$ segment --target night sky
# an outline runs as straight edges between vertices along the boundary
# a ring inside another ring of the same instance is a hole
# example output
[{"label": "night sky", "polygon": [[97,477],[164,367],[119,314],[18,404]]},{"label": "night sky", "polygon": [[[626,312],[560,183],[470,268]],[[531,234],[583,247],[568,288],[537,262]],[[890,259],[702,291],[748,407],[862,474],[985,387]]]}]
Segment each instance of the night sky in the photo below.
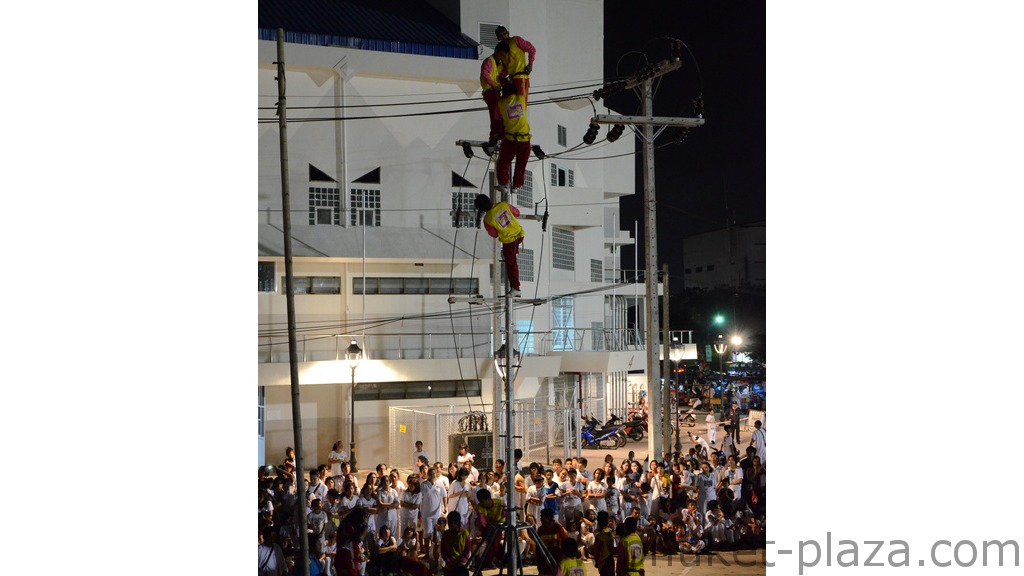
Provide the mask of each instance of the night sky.
[{"label": "night sky", "polygon": [[[669,145],[679,129],[669,128],[655,141],[655,164],[658,210],[659,262],[669,262],[671,276],[674,258],[682,253],[672,249],[673,238],[724,228],[728,219],[738,224],[765,221],[765,76],[765,9],[763,5],[720,2],[670,1],[644,2],[640,11],[636,2],[609,0],[605,3],[605,79],[630,75],[645,64],[641,51],[651,63],[670,57],[670,43],[661,37],[677,38],[687,45],[693,57],[683,49],[682,68],[661,77],[660,85],[655,80],[654,115],[695,117],[693,102],[702,91],[705,125],[690,132],[683,144]],[[636,155],[637,194],[621,200],[623,228],[632,229],[632,220],[640,221],[639,258],[644,259],[642,194],[643,186],[642,155]],[[608,105],[625,114],[641,114],[639,93],[630,91],[608,98]],[[633,250],[622,252],[624,269],[633,266]]]}]

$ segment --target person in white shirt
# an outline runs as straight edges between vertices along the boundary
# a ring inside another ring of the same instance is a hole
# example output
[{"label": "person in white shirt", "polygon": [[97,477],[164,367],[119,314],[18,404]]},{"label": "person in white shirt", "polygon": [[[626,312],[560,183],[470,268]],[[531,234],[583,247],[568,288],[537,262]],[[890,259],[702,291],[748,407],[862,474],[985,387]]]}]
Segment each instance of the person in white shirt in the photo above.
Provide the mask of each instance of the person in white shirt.
[{"label": "person in white shirt", "polygon": [[743,480],[743,470],[737,466],[735,457],[729,457],[727,461],[727,467],[724,472],[723,487],[727,487],[733,491],[734,501],[741,501],[743,498],[742,490]]},{"label": "person in white shirt", "polygon": [[425,458],[428,463],[430,458],[428,453],[423,449],[423,442],[418,440],[415,443],[416,450],[414,452],[412,461],[414,466],[418,466],[419,464],[418,460],[421,456]]},{"label": "person in white shirt", "polygon": [[527,489],[526,494],[525,515],[531,516],[535,519],[539,517],[540,507],[542,503],[544,480],[543,476],[535,476]]},{"label": "person in white shirt", "polygon": [[593,479],[587,484],[586,493],[590,507],[597,512],[607,511],[607,504],[606,500],[607,488],[604,480],[605,472],[601,469],[596,469],[594,473]]},{"label": "person in white shirt", "polygon": [[565,476],[559,487],[561,494],[561,502],[559,508],[559,512],[562,517],[562,521],[563,525],[567,525],[569,521],[581,518],[583,513],[581,496],[582,492],[578,483],[576,470],[571,468],[564,471]]},{"label": "person in white shirt", "polygon": [[715,477],[708,462],[701,462],[701,472],[697,477],[696,483],[697,487],[697,503],[698,509],[702,515],[707,512],[709,502],[717,499],[715,491],[716,484]]},{"label": "person in white shirt", "polygon": [[328,456],[328,463],[330,466],[330,475],[335,478],[336,487],[340,487],[345,479],[342,476],[342,463],[346,461],[347,455],[342,448],[342,443],[339,439],[333,446]]},{"label": "person in white shirt", "polygon": [[707,428],[707,432],[708,440],[711,445],[715,445],[716,441],[717,425],[717,421],[714,412],[711,410],[705,418]]},{"label": "person in white shirt", "polygon": [[449,485],[448,506],[449,512],[458,512],[462,518],[469,518],[469,502],[471,487],[468,477],[469,473],[465,468],[459,468],[457,474],[457,479]]},{"label": "person in white shirt", "polygon": [[766,448],[765,433],[761,420],[755,420],[755,429],[752,435],[750,445],[754,447],[757,451],[757,455],[760,459],[762,465],[766,467]]},{"label": "person in white shirt", "polygon": [[310,479],[306,494],[307,500],[307,504],[311,504],[314,499],[325,501],[328,489],[324,483],[320,480],[318,472],[315,469],[310,471],[309,476]]},{"label": "person in white shirt", "polygon": [[697,457],[705,461],[708,458],[711,451],[707,442],[702,437],[696,436],[690,431],[688,431],[691,441],[694,441]]},{"label": "person in white shirt", "polygon": [[437,472],[432,468],[427,471],[427,479],[420,486],[421,497],[420,502],[420,515],[422,527],[422,542],[431,542],[438,520],[442,515],[442,510],[447,496],[442,485],[437,482]]}]

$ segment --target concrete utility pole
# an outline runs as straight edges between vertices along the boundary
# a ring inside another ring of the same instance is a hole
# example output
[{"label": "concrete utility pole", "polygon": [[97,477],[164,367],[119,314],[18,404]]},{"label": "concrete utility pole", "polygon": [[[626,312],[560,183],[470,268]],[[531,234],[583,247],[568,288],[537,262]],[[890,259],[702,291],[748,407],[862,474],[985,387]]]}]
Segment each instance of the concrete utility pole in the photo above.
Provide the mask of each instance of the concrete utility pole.
[{"label": "concrete utility pole", "polygon": [[284,56],[284,29],[277,28],[277,60],[278,103],[282,196],[283,231],[284,239],[286,298],[290,376],[292,399],[292,414],[294,439],[296,488],[298,496],[298,533],[303,536],[299,538],[302,572],[304,576],[309,576],[309,547],[308,540],[305,536],[307,532],[307,521],[305,500],[305,471],[303,465],[303,456],[299,379],[297,360],[296,327],[294,303],[294,287],[292,261],[290,204],[287,137],[285,65]]},{"label": "concrete utility pole", "polygon": [[[657,236],[654,160],[654,141],[667,126],[696,127],[704,124],[704,118],[669,118],[653,116],[653,96],[652,79],[680,68],[681,63],[677,55],[670,60],[664,60],[649,66],[636,75],[626,80],[609,83],[602,89],[595,92],[595,98],[642,85],[643,116],[597,115],[591,121],[595,123],[643,126],[640,135],[643,139],[645,239],[647,254],[645,265],[646,308],[647,390],[649,402],[649,424],[648,453],[651,460],[662,460],[668,443],[663,427],[665,423],[661,382],[659,331],[659,304],[657,294]],[[656,133],[653,126],[662,126]],[[658,424],[656,418],[662,418]]]}]

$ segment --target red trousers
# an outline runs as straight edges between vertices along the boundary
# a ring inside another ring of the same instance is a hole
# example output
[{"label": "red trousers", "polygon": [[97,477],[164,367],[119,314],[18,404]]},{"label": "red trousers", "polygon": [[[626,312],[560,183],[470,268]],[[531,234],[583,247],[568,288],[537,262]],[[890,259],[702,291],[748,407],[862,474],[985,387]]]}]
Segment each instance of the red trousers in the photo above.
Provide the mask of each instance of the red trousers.
[{"label": "red trousers", "polygon": [[513,76],[513,81],[516,86],[518,95],[522,96],[524,108],[528,105],[528,95],[530,83],[529,80],[529,76],[517,76]]},{"label": "red trousers", "polygon": [[515,290],[520,290],[520,282],[518,265],[517,260],[518,247],[523,241],[523,237],[506,244],[502,244],[502,252],[505,263],[506,272],[509,282],[510,287]]},{"label": "red trousers", "polygon": [[508,186],[511,165],[514,157],[515,161],[515,167],[512,179],[513,188],[518,188],[524,185],[526,168],[531,152],[531,144],[529,140],[522,142],[505,139],[502,144],[497,161],[497,178],[499,185]]},{"label": "red trousers", "polygon": [[504,127],[502,118],[498,106],[500,99],[500,92],[497,90],[484,90],[482,94],[488,109],[490,127],[489,138],[489,142],[496,143],[502,140],[504,136]]}]

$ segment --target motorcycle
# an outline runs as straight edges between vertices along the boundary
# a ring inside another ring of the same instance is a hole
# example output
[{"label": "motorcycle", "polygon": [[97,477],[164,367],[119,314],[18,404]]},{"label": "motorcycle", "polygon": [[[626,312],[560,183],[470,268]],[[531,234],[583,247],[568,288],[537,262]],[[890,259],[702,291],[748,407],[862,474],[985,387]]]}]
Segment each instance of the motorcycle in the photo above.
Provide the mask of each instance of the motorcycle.
[{"label": "motorcycle", "polygon": [[691,402],[691,406],[687,412],[680,418],[681,422],[686,424],[687,426],[692,427],[696,426],[696,417],[694,413],[695,411],[702,403],[701,399],[698,397]]},{"label": "motorcycle", "polygon": [[587,425],[583,428],[581,436],[583,448],[601,448],[612,449],[624,447],[626,443],[626,437],[622,430],[622,426],[613,426],[609,424],[603,425],[598,421],[592,417],[587,419]]},{"label": "motorcycle", "polygon": [[[644,419],[634,415],[630,420],[624,423],[622,427],[622,432],[630,439],[637,441],[641,441],[646,431],[646,427]],[[613,413],[612,416],[612,420],[616,421],[620,421],[622,420]]]}]

